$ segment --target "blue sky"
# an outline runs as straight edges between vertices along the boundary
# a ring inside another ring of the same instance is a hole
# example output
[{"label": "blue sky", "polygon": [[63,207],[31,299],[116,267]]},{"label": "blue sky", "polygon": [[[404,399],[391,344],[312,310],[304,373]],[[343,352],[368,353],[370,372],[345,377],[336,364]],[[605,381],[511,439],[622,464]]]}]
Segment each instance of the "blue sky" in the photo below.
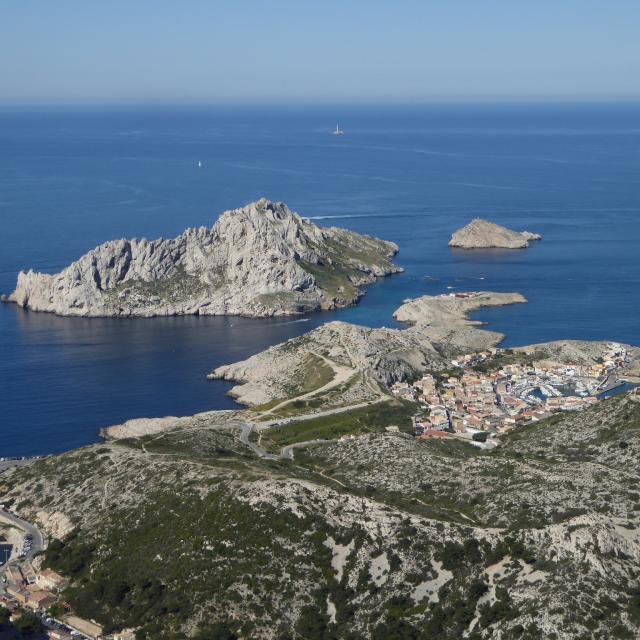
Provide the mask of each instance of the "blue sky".
[{"label": "blue sky", "polygon": [[290,102],[452,100],[639,99],[640,93],[640,3],[636,0],[402,0],[394,1],[220,0],[95,0],[2,0],[0,7],[0,103],[149,102]]}]

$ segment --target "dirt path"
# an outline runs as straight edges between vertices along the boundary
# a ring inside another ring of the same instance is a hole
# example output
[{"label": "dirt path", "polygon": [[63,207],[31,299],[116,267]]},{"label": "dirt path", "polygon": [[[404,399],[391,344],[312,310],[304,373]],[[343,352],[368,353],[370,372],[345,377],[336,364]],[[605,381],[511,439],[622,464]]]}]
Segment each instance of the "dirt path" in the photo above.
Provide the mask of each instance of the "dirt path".
[{"label": "dirt path", "polygon": [[426,507],[431,508],[437,508],[441,510],[456,514],[466,520],[473,524],[474,527],[478,527],[483,526],[475,520],[463,513],[455,509],[429,504],[416,497],[412,497],[412,499]]},{"label": "dirt path", "polygon": [[356,369],[339,365],[322,355],[315,352],[309,352],[313,355],[323,360],[332,368],[334,375],[331,381],[311,391],[292,398],[287,399],[266,411],[260,413],[263,415],[271,415],[276,411],[293,402],[307,399],[316,395],[324,393],[344,383],[359,372]]}]

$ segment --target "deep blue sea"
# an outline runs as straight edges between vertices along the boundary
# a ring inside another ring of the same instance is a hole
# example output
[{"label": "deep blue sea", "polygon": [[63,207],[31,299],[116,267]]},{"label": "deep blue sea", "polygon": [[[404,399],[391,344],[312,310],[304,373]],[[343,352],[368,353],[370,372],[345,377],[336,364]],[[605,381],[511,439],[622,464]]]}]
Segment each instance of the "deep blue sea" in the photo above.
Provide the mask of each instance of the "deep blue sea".
[{"label": "deep blue sea", "polygon": [[[217,365],[237,360],[336,318],[374,326],[392,326],[391,312],[407,297],[470,289],[523,292],[530,304],[483,311],[477,316],[507,335],[508,346],[563,338],[610,339],[640,344],[640,105],[437,105],[433,106],[356,107],[112,108],[0,110],[0,292],[12,292],[17,272],[25,267],[53,273],[101,242],[118,237],[172,237],[188,226],[211,225],[221,212],[264,196],[282,201],[319,224],[338,225],[396,241],[402,248],[397,260],[407,271],[371,286],[359,307],[313,315],[305,322],[232,318],[78,319],[26,312],[11,305],[0,305],[0,456],[58,452],[97,440],[98,428],[140,416],[182,415],[235,405],[225,394],[229,384],[205,381],[205,375]],[[545,239],[525,251],[460,252],[448,249],[449,235],[476,215],[510,226],[542,233]],[[347,135],[331,136],[337,121]]]}]

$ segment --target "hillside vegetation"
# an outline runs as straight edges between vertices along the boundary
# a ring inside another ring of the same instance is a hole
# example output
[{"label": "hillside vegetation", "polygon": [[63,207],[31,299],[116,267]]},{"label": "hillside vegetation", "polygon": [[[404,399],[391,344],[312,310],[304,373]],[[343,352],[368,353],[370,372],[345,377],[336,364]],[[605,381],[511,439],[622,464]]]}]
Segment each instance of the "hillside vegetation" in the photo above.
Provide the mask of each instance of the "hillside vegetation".
[{"label": "hillside vegetation", "polygon": [[[195,417],[178,427],[156,434],[88,447],[29,465],[2,476],[2,500],[22,515],[40,523],[54,515],[58,525],[43,562],[73,579],[66,597],[80,615],[96,619],[110,629],[137,626],[141,638],[221,637],[326,639],[351,638],[473,638],[635,638],[640,632],[640,496],[639,487],[640,404],[628,398],[610,399],[581,414],[565,415],[516,431],[497,449],[487,453],[458,442],[418,442],[406,435],[385,433],[383,426],[402,422],[390,408],[335,416],[335,428],[346,421],[370,425],[354,440],[322,444],[297,453],[295,461],[259,459],[238,440],[245,414],[228,412]],[[304,427],[316,436],[319,424]]]}]

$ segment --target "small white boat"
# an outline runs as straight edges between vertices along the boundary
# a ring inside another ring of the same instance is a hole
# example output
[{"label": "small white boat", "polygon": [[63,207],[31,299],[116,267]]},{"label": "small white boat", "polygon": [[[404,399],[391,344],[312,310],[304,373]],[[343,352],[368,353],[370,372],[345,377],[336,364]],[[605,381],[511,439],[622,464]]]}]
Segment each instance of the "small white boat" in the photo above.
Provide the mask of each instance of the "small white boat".
[{"label": "small white boat", "polygon": [[344,135],[344,131],[341,129],[340,129],[338,124],[336,124],[336,128],[333,132],[333,135]]},{"label": "small white boat", "polygon": [[198,167],[201,168],[202,166],[202,162],[200,161],[198,161]]}]

